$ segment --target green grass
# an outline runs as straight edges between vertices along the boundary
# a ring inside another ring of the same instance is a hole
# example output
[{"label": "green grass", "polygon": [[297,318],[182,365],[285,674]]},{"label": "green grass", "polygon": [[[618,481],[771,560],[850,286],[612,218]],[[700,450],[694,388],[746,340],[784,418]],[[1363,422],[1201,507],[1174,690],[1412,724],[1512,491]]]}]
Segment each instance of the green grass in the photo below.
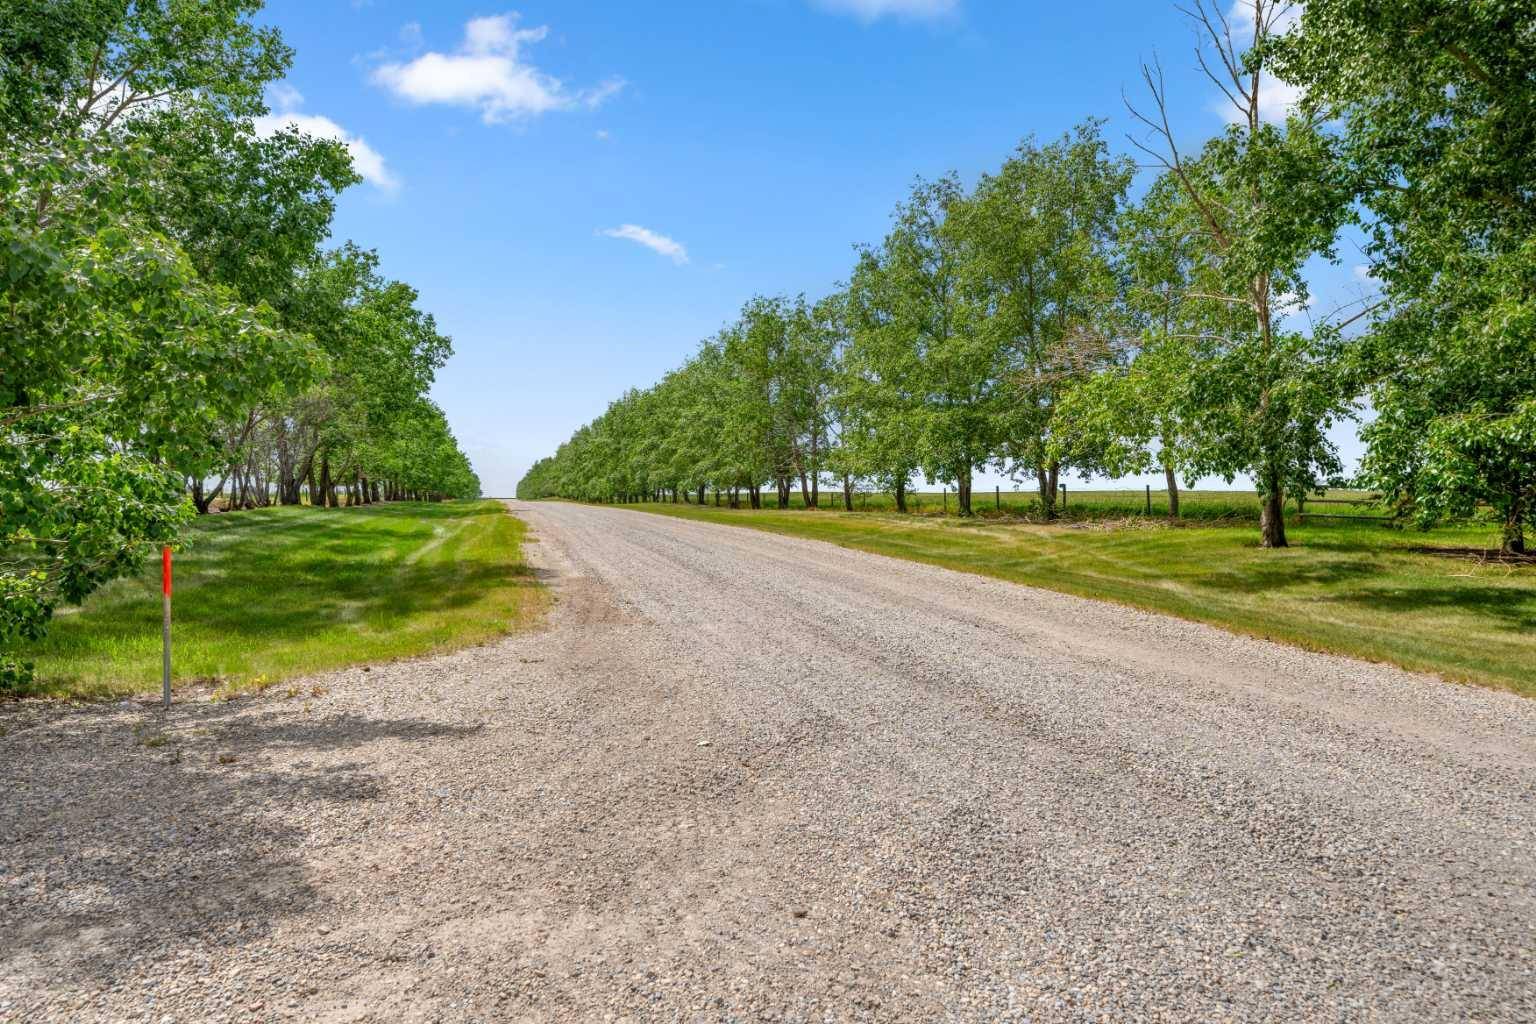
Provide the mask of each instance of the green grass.
[{"label": "green grass", "polygon": [[[1249,506],[1239,523],[1166,526],[1155,518],[1042,525],[1001,518],[793,510],[750,511],[667,504],[635,506],[649,511],[828,541],[843,546],[1167,613],[1307,648],[1346,654],[1536,696],[1536,567],[1475,560],[1474,553],[1497,546],[1497,527],[1476,525],[1422,532],[1391,530],[1379,524],[1321,521],[1287,527],[1292,548],[1270,551],[1257,546],[1256,503],[1229,492],[1195,492],[1191,506]],[[1124,499],[1100,492],[1099,508],[1113,511]],[[1069,496],[1083,510],[1095,502],[1093,494]],[[1468,557],[1430,552],[1427,548],[1455,549]]]},{"label": "green grass", "polygon": [[[176,557],[173,651],[176,681],[217,682],[228,692],[265,686],[287,677],[343,666],[423,654],[485,641],[531,622],[544,606],[546,595],[521,557],[525,526],[496,501],[431,504],[398,503],[345,509],[275,508],[204,517],[193,526],[188,549]],[[141,577],[116,581],[91,596],[81,608],[60,610],[43,641],[20,653],[37,665],[37,679],[30,694],[91,700],[157,688],[160,680],[161,602],[157,561]]]}]

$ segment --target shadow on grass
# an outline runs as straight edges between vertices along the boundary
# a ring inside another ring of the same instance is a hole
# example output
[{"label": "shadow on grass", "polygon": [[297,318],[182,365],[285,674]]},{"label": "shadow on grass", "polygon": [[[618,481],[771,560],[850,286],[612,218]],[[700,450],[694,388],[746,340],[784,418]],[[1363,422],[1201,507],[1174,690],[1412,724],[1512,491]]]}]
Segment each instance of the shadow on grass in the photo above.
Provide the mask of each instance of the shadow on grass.
[{"label": "shadow on grass", "polygon": [[1298,587],[1328,587],[1348,581],[1361,581],[1388,575],[1380,561],[1360,558],[1344,558],[1317,563],[1302,564],[1278,558],[1270,563],[1248,562],[1233,566],[1212,566],[1207,572],[1185,578],[1185,582],[1195,589],[1208,589],[1233,593],[1257,593],[1286,590]]},{"label": "shadow on grass", "polygon": [[[194,949],[217,956],[217,949],[263,942],[283,919],[310,909],[321,900],[298,852],[312,836],[302,823],[364,813],[346,808],[380,801],[387,788],[365,759],[321,766],[292,761],[295,753],[334,754],[382,741],[453,743],[479,730],[412,719],[376,720],[346,714],[307,719],[274,711],[251,715],[232,705],[178,707],[164,720],[156,713],[132,714],[115,705],[65,709],[0,738],[0,836],[0,873],[21,880],[0,890],[0,974],[23,980],[33,971],[87,991],[110,987],[134,970],[133,958],[148,951]],[[173,741],[146,744],[164,725]]]},{"label": "shadow on grass", "polygon": [[462,565],[419,566],[381,591],[375,571],[317,573],[305,577],[307,591],[300,600],[286,600],[283,591],[274,591],[259,600],[215,596],[188,613],[188,622],[229,635],[245,635],[257,640],[275,636],[303,636],[355,621],[366,622],[376,616],[405,620],[424,614],[464,608],[483,600],[489,590],[507,585],[534,586],[538,580],[529,566],[481,565],[468,568]]},{"label": "shadow on grass", "polygon": [[1376,611],[1392,613],[1455,612],[1497,623],[1502,628],[1528,637],[1536,632],[1536,592],[1521,592],[1510,588],[1470,584],[1465,586],[1416,587],[1410,590],[1382,590],[1360,589],[1339,592],[1328,596],[1328,601],[1350,603]]},{"label": "shadow on grass", "polygon": [[[183,561],[175,603],[176,633],[188,654],[219,647],[244,653],[321,636],[366,637],[497,614],[496,597],[539,585],[530,567],[507,557],[513,549],[495,543],[496,520],[507,515],[499,506],[392,504],[335,510],[295,508],[229,513],[199,524],[198,539],[219,545],[192,549]],[[60,615],[45,638],[25,654],[39,660],[39,676],[28,693],[71,691],[79,696],[86,688],[70,673],[104,659],[135,657],[158,646],[160,607],[158,582],[149,575],[117,584],[98,595],[82,614]]]}]

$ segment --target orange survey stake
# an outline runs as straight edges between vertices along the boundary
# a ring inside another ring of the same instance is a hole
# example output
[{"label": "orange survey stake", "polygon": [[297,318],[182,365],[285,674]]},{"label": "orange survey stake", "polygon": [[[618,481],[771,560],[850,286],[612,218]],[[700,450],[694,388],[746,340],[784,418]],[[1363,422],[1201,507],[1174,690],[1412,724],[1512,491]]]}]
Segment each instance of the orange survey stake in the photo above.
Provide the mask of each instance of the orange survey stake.
[{"label": "orange survey stake", "polygon": [[172,548],[165,545],[162,552],[162,568],[163,590],[164,595],[170,596],[172,592]]}]

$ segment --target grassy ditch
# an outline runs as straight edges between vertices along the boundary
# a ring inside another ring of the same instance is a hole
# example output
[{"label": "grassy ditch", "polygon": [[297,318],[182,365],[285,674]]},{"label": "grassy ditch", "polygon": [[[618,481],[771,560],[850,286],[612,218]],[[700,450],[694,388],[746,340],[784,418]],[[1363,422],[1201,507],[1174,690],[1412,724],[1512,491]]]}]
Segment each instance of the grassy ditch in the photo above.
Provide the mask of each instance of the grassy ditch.
[{"label": "grassy ditch", "polygon": [[[306,507],[275,508],[204,517],[194,525],[186,551],[177,555],[174,606],[175,681],[212,683],[229,692],[265,686],[287,677],[354,664],[419,655],[480,642],[530,624],[547,601],[521,554],[526,526],[496,501],[431,504],[399,503],[329,510]],[[116,581],[91,596],[81,608],[61,610],[43,641],[19,653],[38,667],[31,695],[94,699],[152,689],[159,684],[161,603],[157,563],[139,577]]]}]

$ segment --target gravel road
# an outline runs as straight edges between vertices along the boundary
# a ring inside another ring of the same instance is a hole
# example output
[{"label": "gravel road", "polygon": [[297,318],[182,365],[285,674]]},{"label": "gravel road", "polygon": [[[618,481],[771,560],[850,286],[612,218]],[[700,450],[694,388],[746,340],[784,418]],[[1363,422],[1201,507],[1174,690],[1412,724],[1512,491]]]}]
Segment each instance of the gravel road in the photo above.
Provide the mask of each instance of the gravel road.
[{"label": "gravel road", "polygon": [[617,509],[515,504],[535,531],[531,555],[560,598],[543,630],[433,659],[348,670],[227,704],[187,700],[165,717],[143,702],[65,709],[30,703],[0,708],[0,1021],[738,1021],[1536,1021],[1536,703],[1350,660],[1311,654],[1158,616],[807,542]]}]

